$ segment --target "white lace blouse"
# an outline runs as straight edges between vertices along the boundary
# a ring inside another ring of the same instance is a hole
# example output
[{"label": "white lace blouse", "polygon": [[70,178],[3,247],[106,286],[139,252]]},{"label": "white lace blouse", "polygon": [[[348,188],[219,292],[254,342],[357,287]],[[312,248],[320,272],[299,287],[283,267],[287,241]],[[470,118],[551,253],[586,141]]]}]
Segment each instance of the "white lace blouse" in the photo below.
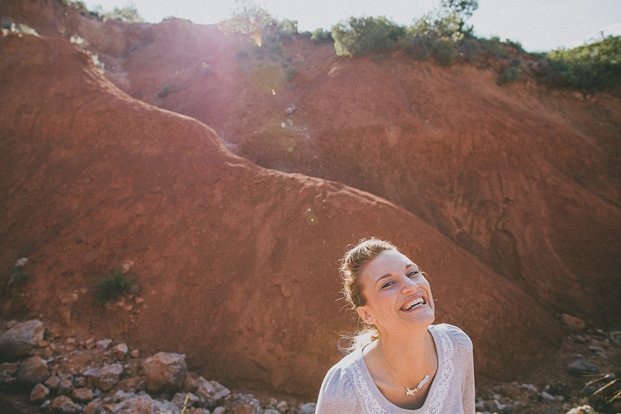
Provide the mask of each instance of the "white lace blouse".
[{"label": "white lace blouse", "polygon": [[361,349],[356,350],[344,358],[329,370],[322,384],[317,403],[316,414],[428,414],[448,413],[453,414],[475,414],[475,398],[472,342],[462,330],[449,324],[430,325],[429,330],[435,340],[438,357],[438,368],[423,406],[415,410],[403,409],[393,404],[384,397],[375,384],[366,366]]}]

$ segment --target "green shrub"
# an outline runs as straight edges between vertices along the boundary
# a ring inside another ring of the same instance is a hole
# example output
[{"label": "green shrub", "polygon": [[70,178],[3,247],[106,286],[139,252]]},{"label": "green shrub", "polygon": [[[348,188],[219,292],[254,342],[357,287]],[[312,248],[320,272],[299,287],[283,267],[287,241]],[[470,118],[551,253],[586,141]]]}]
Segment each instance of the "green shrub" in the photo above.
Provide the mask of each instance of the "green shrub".
[{"label": "green shrub", "polygon": [[436,62],[440,65],[449,65],[456,56],[455,46],[455,42],[450,38],[440,38],[435,41],[435,56]]},{"label": "green shrub", "polygon": [[409,54],[416,60],[424,60],[428,58],[433,56],[435,39],[430,36],[410,36],[401,41],[401,48]]},{"label": "green shrub", "polygon": [[158,98],[164,98],[169,94],[170,90],[170,87],[166,82],[158,92],[157,95]]},{"label": "green shrub", "polygon": [[567,50],[563,49],[551,51],[547,56],[550,63],[550,68],[557,83],[579,89],[586,94],[621,84],[621,36],[610,36],[601,41]]},{"label": "green shrub", "polygon": [[298,34],[298,21],[296,20],[285,19],[283,20],[277,24],[277,27],[278,31],[289,34]]},{"label": "green shrub", "polygon": [[97,283],[95,291],[95,296],[98,302],[102,304],[110,300],[115,299],[121,295],[127,293],[138,293],[140,289],[133,278],[125,274],[121,270],[117,270],[109,277],[100,279]]},{"label": "green shrub", "polygon": [[481,38],[478,39],[482,50],[492,55],[498,59],[503,59],[508,57],[508,56],[499,38],[494,36],[489,39]]},{"label": "green shrub", "polygon": [[318,28],[313,32],[311,36],[311,40],[315,43],[321,43],[327,41],[332,41],[332,35],[330,31],[327,31],[322,28]]},{"label": "green shrub", "polygon": [[516,66],[512,66],[505,69],[502,73],[500,77],[497,82],[498,85],[503,85],[504,83],[517,81],[521,79],[522,73],[522,69]]},{"label": "green shrub", "polygon": [[331,33],[334,40],[334,44],[337,55],[342,56],[359,56],[366,55],[375,51],[393,50],[398,42],[405,34],[405,29],[384,17],[372,18],[374,17],[367,17],[359,18],[351,17],[347,23],[340,23],[334,26]]}]

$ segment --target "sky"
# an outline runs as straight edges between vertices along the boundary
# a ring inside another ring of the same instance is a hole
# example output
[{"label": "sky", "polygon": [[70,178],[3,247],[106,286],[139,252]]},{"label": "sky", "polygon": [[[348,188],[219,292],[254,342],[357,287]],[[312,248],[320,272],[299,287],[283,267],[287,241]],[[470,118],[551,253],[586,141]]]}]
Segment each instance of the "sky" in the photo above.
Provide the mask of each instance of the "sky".
[{"label": "sky", "polygon": [[[520,42],[528,52],[547,51],[561,47],[570,48],[601,39],[601,31],[606,35],[621,35],[621,0],[479,0],[479,8],[468,22],[474,26],[475,35],[482,37],[496,36]],[[285,19],[298,20],[298,31],[312,31],[318,28],[330,29],[334,25],[353,16],[384,16],[401,25],[409,25],[415,19],[436,8],[441,0],[256,0],[255,2],[279,20]],[[106,11],[127,6],[133,4],[146,22],[156,23],[170,16],[187,19],[199,24],[214,24],[231,17],[235,6],[235,0],[132,0],[86,0],[85,4],[92,11],[98,4]]]}]

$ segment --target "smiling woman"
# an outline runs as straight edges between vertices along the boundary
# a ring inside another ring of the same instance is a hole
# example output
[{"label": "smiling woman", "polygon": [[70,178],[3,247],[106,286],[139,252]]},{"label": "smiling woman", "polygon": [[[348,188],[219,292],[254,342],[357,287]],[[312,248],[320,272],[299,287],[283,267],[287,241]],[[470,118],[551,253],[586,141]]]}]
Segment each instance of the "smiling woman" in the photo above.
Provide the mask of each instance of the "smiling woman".
[{"label": "smiling woman", "polygon": [[397,413],[462,413],[471,414],[475,412],[473,357],[472,343],[466,334],[457,327],[446,324],[432,325],[435,319],[435,307],[430,285],[417,265],[390,243],[373,238],[361,242],[346,253],[341,268],[344,284],[343,292],[346,298],[368,328],[357,336],[351,353],[330,369],[323,381],[318,399],[317,414],[341,413],[368,413],[372,414]]}]

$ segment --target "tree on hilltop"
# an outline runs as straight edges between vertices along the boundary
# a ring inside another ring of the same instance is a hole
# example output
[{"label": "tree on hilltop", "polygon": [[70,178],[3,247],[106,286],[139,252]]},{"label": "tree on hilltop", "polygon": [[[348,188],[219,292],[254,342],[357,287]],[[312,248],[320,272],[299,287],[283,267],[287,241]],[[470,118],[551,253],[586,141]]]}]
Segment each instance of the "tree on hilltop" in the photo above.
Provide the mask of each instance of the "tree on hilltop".
[{"label": "tree on hilltop", "polygon": [[441,7],[445,9],[449,10],[455,13],[458,19],[459,31],[461,33],[463,33],[463,28],[467,19],[469,19],[478,8],[478,0],[441,0]]}]

